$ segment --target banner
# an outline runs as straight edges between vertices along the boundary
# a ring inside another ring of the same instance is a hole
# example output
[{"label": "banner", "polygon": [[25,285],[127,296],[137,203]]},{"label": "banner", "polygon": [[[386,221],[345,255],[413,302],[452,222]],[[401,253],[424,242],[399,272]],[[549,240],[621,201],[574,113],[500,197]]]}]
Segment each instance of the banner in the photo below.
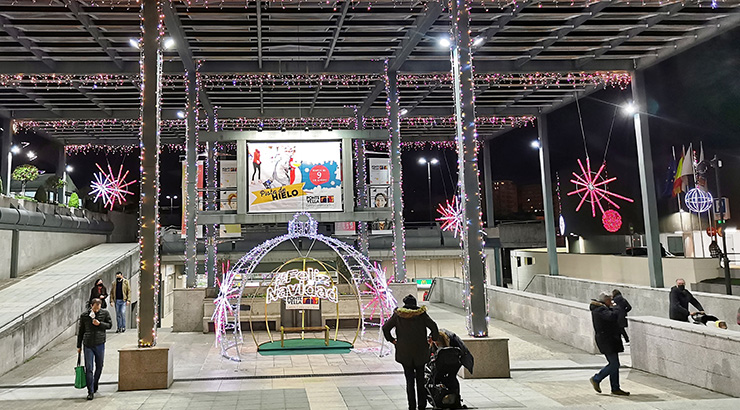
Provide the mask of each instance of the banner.
[{"label": "banner", "polygon": [[369,162],[370,170],[369,172],[370,182],[371,185],[390,185],[390,158],[369,158]]},{"label": "banner", "polygon": [[248,143],[248,153],[247,174],[249,190],[248,213],[313,211],[342,211],[342,178],[340,142],[336,141],[322,142]]},{"label": "banner", "polygon": [[335,222],[335,228],[334,235],[339,236],[354,236],[356,233],[356,222],[352,221],[353,222]]},{"label": "banner", "polygon": [[[181,186],[181,196],[182,200],[181,213],[181,237],[186,239],[186,231],[185,227],[186,223],[186,204],[187,192],[186,169],[186,164],[183,160],[181,164],[182,175]],[[204,185],[204,165],[203,161],[197,161],[197,170],[196,185],[198,192],[198,199],[197,210],[203,210],[203,194],[202,190]],[[203,225],[196,226],[196,238],[203,238]]]},{"label": "banner", "polygon": [[[220,189],[219,193],[220,211],[237,211],[237,160],[219,160],[219,183]],[[241,224],[219,224],[219,237],[224,238],[236,238],[241,237]]]}]

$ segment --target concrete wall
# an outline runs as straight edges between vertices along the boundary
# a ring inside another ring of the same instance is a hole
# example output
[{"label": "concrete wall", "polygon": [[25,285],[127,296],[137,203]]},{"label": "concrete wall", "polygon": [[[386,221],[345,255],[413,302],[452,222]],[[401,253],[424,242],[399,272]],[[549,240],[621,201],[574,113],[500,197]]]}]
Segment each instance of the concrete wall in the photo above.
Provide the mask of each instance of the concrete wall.
[{"label": "concrete wall", "polygon": [[[493,318],[506,321],[554,340],[591,353],[598,353],[595,343],[592,323],[588,303],[580,303],[531,293],[492,286],[487,286],[487,293],[489,304],[489,315]],[[462,298],[463,284],[462,280],[452,278],[436,279],[433,291],[430,296],[430,301],[445,303],[462,309]]]},{"label": "concrete wall", "polygon": [[205,288],[197,288],[193,289],[173,289],[173,332],[202,332],[203,328]]},{"label": "concrete wall", "polygon": [[109,236],[109,242],[114,243],[121,243],[138,242],[138,231],[139,227],[137,217],[135,214],[129,214],[113,211],[109,211],[107,215],[110,221],[113,223],[114,227],[113,231]]},{"label": "concrete wall", "polygon": [[[106,242],[106,234],[85,234],[43,231],[30,231],[20,230],[19,237],[18,272],[19,276],[29,271],[70,255],[78,251]],[[0,230],[0,249],[4,250],[0,256],[0,279],[10,279],[10,264],[12,241],[12,230]]]},{"label": "concrete wall", "polygon": [[[580,278],[615,283],[623,283],[646,286],[650,286],[647,257],[636,257],[613,255],[558,253],[559,270],[561,275],[574,278]],[[684,278],[687,283],[697,283],[703,280],[722,276],[718,270],[717,261],[712,259],[677,258],[663,258],[664,280],[665,285],[671,285],[680,277]],[[512,280],[514,289],[524,289],[536,274],[549,274],[547,252],[533,251],[511,251]],[[532,258],[534,263],[530,265],[518,262],[517,257],[522,261],[526,258]]]},{"label": "concrete wall", "polygon": [[[601,291],[610,291],[614,289],[619,289],[632,306],[631,316],[641,316],[650,315],[668,318],[669,300],[669,289],[665,288],[658,289],[642,286],[588,280],[558,276],[539,275],[532,280],[526,291],[577,302],[587,302],[591,299],[597,297]],[[740,307],[740,296],[729,296],[693,291],[692,293],[702,305],[708,313],[726,320],[730,329],[740,330],[735,320],[737,312]]]},{"label": "concrete wall", "polygon": [[[137,247],[123,257],[112,263],[103,270],[90,275],[88,280],[80,282],[77,286],[70,289],[44,304],[36,307],[21,318],[0,329],[0,375],[8,371],[28,360],[62,335],[70,336],[75,334],[75,329],[79,316],[86,308],[86,303],[95,280],[101,278],[107,283],[112,283],[116,272],[120,270],[128,277],[139,270],[138,253]],[[109,308],[111,314],[115,323],[115,309]],[[132,288],[132,292],[137,291]]]},{"label": "concrete wall", "polygon": [[630,318],[632,367],[638,369],[740,398],[740,333],[729,330],[724,330],[673,321],[668,319],[648,316]]}]

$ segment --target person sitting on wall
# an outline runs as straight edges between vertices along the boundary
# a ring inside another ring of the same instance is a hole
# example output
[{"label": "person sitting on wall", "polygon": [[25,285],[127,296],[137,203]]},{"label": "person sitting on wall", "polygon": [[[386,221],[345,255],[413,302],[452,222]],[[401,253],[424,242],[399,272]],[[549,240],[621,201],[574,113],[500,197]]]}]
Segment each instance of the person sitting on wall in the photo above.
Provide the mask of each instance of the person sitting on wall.
[{"label": "person sitting on wall", "polygon": [[704,309],[700,303],[694,298],[690,291],[685,289],[685,280],[681,278],[676,280],[676,285],[671,288],[669,298],[670,298],[669,315],[670,319],[685,322],[689,322],[688,317],[696,313],[688,310],[689,303],[693,305],[698,311],[698,313],[704,313]]}]

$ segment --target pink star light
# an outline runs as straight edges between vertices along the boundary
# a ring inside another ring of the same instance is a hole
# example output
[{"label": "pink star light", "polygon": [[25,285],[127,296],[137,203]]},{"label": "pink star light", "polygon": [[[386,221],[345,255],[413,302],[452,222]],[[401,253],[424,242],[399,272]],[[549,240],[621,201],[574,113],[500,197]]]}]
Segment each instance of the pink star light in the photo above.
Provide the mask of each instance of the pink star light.
[{"label": "pink star light", "polygon": [[580,159],[577,160],[583,174],[579,175],[573,172],[575,179],[569,180],[576,185],[576,189],[566,195],[570,196],[576,194],[581,195],[581,200],[576,209],[576,213],[587,200],[591,204],[592,212],[592,217],[596,217],[596,208],[598,207],[602,214],[605,212],[601,202],[602,198],[617,209],[621,209],[609,196],[624,200],[633,203],[632,199],[616,194],[605,189],[608,183],[615,181],[616,177],[605,179],[601,176],[606,164],[602,164],[598,171],[594,173],[591,169],[590,161],[588,157],[586,159],[586,166],[585,169]]},{"label": "pink star light", "polygon": [[442,222],[441,229],[445,231],[451,231],[456,238],[462,232],[463,226],[463,218],[464,220],[463,211],[460,202],[456,195],[451,203],[448,199],[445,205],[440,204],[437,211],[441,216],[435,220]]},{"label": "pink star light", "polygon": [[109,207],[112,210],[115,203],[123,204],[125,201],[125,195],[131,195],[134,193],[125,189],[136,182],[136,180],[126,182],[125,180],[129,172],[123,172],[123,163],[120,167],[117,175],[114,174],[109,163],[107,173],[99,164],[95,164],[100,171],[94,175],[95,180],[91,184],[92,189],[90,193],[95,195],[94,202],[101,198],[105,207]]}]

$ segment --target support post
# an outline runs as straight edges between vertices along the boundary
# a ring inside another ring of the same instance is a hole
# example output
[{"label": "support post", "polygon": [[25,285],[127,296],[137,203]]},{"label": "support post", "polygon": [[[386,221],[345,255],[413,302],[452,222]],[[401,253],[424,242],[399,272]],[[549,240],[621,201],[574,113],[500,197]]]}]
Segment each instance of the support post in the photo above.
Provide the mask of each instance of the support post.
[{"label": "support post", "polygon": [[634,103],[637,108],[634,115],[634,122],[637,146],[638,162],[645,233],[648,251],[648,262],[650,282],[651,286],[660,288],[664,286],[661,248],[660,246],[656,191],[651,149],[650,132],[649,132],[644,72],[635,70],[632,74],[632,90]]},{"label": "support post", "polygon": [[457,129],[456,137],[458,154],[459,183],[461,204],[464,210],[464,220],[462,232],[462,253],[465,288],[464,304],[468,315],[467,322],[469,335],[476,337],[486,337],[488,333],[488,310],[485,286],[486,272],[484,262],[479,175],[478,166],[477,134],[474,101],[473,67],[470,31],[470,12],[471,0],[450,0],[452,50],[453,88]]},{"label": "support post", "polygon": [[[66,152],[64,144],[59,145],[58,157],[56,173],[56,176],[63,181],[66,182]],[[65,193],[66,189],[63,184],[54,195],[58,195],[57,202],[64,205]]]},{"label": "support post", "polygon": [[[356,205],[361,209],[367,209],[369,205],[367,187],[367,174],[366,147],[364,139],[354,139],[354,151],[356,154],[355,162],[356,178]],[[361,253],[367,258],[369,254],[368,222],[358,221],[357,224],[358,246]],[[363,118],[356,110],[356,125],[355,129],[360,130],[364,128],[363,122]]]},{"label": "support post", "polygon": [[486,220],[488,229],[493,229],[495,225],[494,203],[493,198],[493,180],[490,145],[493,141],[489,140],[484,142],[483,146],[484,148],[483,156],[484,164],[484,176],[483,174],[486,209]]},{"label": "support post", "polygon": [[10,192],[12,165],[12,154],[11,150],[12,144],[12,120],[0,117],[0,128],[3,128],[0,132],[0,178],[2,178],[3,186],[2,194],[3,193],[9,196]]},{"label": "support post", "polygon": [[141,8],[143,44],[141,54],[142,87],[140,149],[140,165],[141,169],[140,220],[139,240],[140,246],[140,289],[138,340],[138,347],[154,347],[157,342],[157,297],[159,285],[159,199],[160,104],[161,88],[161,65],[160,28],[162,24],[160,4],[158,0],[143,0]]},{"label": "support post", "polygon": [[[206,209],[212,211],[216,211],[216,200],[217,196],[216,189],[216,174],[217,170],[216,153],[216,147],[214,142],[206,142],[207,157],[207,161],[205,173],[206,183]],[[215,286],[215,280],[217,264],[217,247],[218,225],[212,224],[206,225],[206,251],[205,268],[207,276],[207,287],[211,288]]]},{"label": "support post", "polygon": [[400,282],[404,282],[406,278],[406,271],[405,258],[406,254],[405,245],[405,232],[403,214],[401,146],[399,106],[399,101],[397,81],[397,71],[388,71],[386,66],[386,89],[388,97],[387,109],[389,117],[390,136],[391,142],[389,150],[391,155],[391,205],[393,212],[393,244],[392,249],[395,272],[395,279]]},{"label": "support post", "polygon": [[552,199],[552,180],[549,153],[549,141],[546,115],[540,112],[537,118],[537,124],[539,140],[539,152],[540,170],[542,189],[545,224],[546,242],[549,264],[549,274],[552,276],[559,276],[559,271],[556,238],[556,226],[554,210]]},{"label": "support post", "polygon": [[185,203],[185,234],[186,238],[185,255],[186,288],[192,288],[196,286],[197,266],[197,212],[198,204],[197,181],[198,168],[197,163],[197,147],[198,143],[197,124],[198,116],[197,93],[197,76],[195,71],[189,69],[186,73],[186,91],[187,95],[186,120],[186,161],[185,166],[186,176]]},{"label": "support post", "polygon": [[12,279],[18,277],[19,254],[20,242],[20,231],[17,229],[13,229],[11,239],[10,267],[10,278]]}]

